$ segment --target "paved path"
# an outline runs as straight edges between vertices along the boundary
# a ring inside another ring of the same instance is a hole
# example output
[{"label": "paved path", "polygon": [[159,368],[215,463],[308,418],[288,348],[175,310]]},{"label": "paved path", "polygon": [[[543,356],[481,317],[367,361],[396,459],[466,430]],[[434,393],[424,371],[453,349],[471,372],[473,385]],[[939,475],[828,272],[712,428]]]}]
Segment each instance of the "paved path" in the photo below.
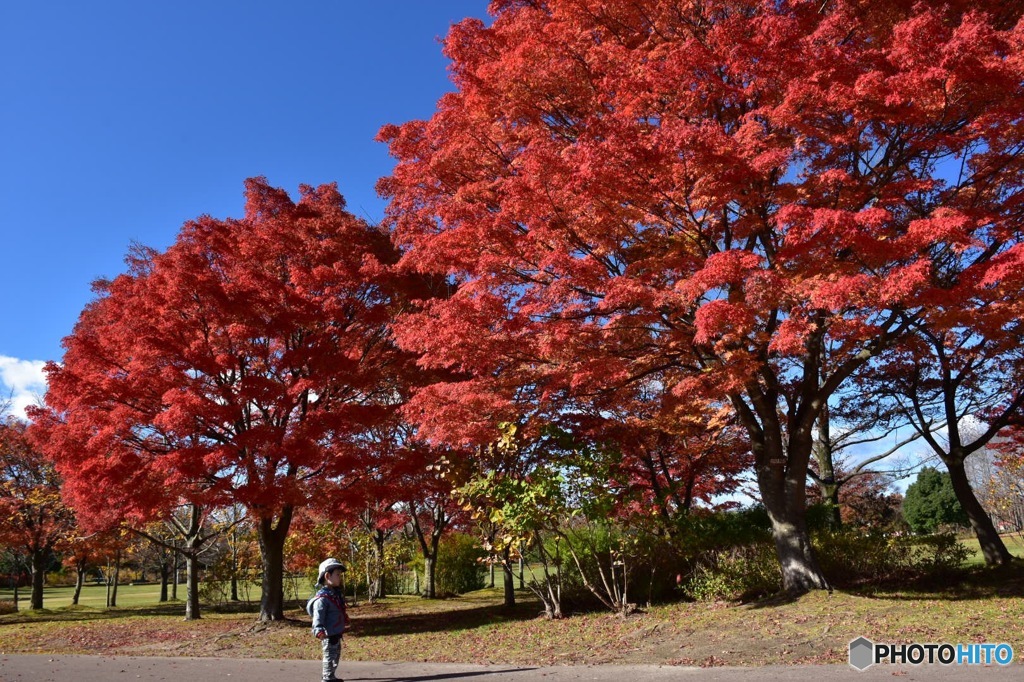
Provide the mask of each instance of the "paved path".
[{"label": "paved path", "polygon": [[[961,680],[1021,680],[1024,676],[1024,666],[1016,665],[1006,667],[910,666],[876,665],[860,673],[848,666],[773,666],[757,668],[702,668],[643,666],[568,666],[558,667],[409,663],[343,662],[339,672],[347,682],[431,682],[436,681],[499,682],[596,680],[602,682],[658,682],[664,680],[687,682],[763,682],[767,680],[789,682],[821,682],[827,680],[891,681],[894,676],[901,681],[942,682]],[[32,655],[0,655],[0,682],[127,682],[137,680],[188,682],[238,681],[267,682],[318,682],[320,662],[249,659],[132,657]]]}]

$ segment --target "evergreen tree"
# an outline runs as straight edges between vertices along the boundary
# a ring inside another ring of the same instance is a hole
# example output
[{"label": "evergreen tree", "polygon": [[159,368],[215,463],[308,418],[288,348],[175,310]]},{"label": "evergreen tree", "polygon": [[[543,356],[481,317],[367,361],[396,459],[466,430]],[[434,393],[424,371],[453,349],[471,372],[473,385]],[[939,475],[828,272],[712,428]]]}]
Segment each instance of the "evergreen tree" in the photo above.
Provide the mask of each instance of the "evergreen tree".
[{"label": "evergreen tree", "polygon": [[904,517],[908,524],[915,533],[932,533],[941,525],[953,524],[967,527],[969,520],[955,494],[950,475],[931,467],[925,467],[919,474],[917,480],[908,487],[902,508]]}]

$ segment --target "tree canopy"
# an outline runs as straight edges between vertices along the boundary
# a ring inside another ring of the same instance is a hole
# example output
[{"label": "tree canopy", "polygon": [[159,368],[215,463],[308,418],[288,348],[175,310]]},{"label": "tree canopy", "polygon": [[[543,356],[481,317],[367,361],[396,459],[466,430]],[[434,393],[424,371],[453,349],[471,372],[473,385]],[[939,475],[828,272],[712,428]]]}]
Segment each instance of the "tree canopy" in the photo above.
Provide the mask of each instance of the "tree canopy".
[{"label": "tree canopy", "polygon": [[497,420],[471,417],[512,411],[525,386],[540,401],[565,404],[613,395],[651,377],[671,392],[730,407],[745,433],[788,590],[829,586],[813,555],[803,519],[806,475],[818,414],[873,358],[898,345],[938,302],[949,319],[964,319],[977,310],[980,289],[1019,292],[1023,95],[1020,7],[995,2],[723,1],[692,3],[620,0],[507,0],[492,3],[493,25],[467,19],[453,28],[445,43],[456,91],[441,98],[431,119],[386,126],[379,133],[398,162],[392,175],[379,183],[406,268],[449,276],[455,293],[407,317],[399,338],[432,365],[466,372],[468,379],[420,394],[420,407],[436,424],[462,413],[458,437],[478,437]]},{"label": "tree canopy", "polygon": [[28,433],[30,427],[26,422],[4,414],[0,408],[0,546],[6,546],[29,559],[33,578],[31,604],[33,609],[43,609],[44,572],[58,543],[70,536],[75,526],[75,516],[72,510],[61,498],[61,479],[54,466],[33,443]]},{"label": "tree canopy", "polygon": [[[388,202],[385,226],[374,227],[348,213],[336,185],[302,186],[297,202],[261,177],[247,180],[243,218],[189,220],[166,252],[135,246],[124,275],[101,282],[65,345],[63,362],[48,364],[47,408],[34,411],[38,439],[65,479],[64,495],[90,529],[146,522],[185,504],[199,520],[204,509],[243,504],[257,530],[263,561],[262,619],[283,618],[283,551],[296,510],[346,511],[373,533],[379,566],[384,538],[404,519],[412,519],[427,567],[436,559],[439,535],[459,512],[449,495],[455,485],[496,533],[535,542],[582,498],[602,520],[641,520],[668,537],[695,505],[736,489],[740,475],[752,470],[771,528],[786,590],[831,589],[813,551],[805,517],[809,470],[837,504],[839,479],[828,420],[850,430],[909,427],[942,458],[990,563],[1010,557],[968,486],[963,462],[1006,426],[1020,426],[1024,392],[1024,220],[1024,5],[990,0],[707,0],[493,0],[491,25],[471,18],[454,25],[445,42],[455,91],[442,97],[431,117],[379,130],[397,165],[377,186]],[[975,438],[960,428],[968,416],[985,425]],[[508,564],[512,542],[490,539]],[[620,594],[601,596],[626,609]]]},{"label": "tree canopy", "polygon": [[48,449],[68,481],[68,496],[84,509],[146,519],[183,499],[191,504],[243,503],[258,527],[264,564],[262,618],[282,618],[282,549],[294,509],[340,491],[383,453],[367,434],[395,415],[403,373],[412,369],[411,359],[390,343],[388,327],[396,297],[387,267],[398,258],[386,234],[347,213],[335,185],[303,186],[298,203],[257,177],[246,182],[245,217],[220,221],[208,216],[186,223],[174,244],[164,253],[138,247],[130,256],[128,273],[97,285],[98,296],[84,311],[73,333],[65,339],[63,364],[49,364],[48,414],[39,414],[49,430]]}]

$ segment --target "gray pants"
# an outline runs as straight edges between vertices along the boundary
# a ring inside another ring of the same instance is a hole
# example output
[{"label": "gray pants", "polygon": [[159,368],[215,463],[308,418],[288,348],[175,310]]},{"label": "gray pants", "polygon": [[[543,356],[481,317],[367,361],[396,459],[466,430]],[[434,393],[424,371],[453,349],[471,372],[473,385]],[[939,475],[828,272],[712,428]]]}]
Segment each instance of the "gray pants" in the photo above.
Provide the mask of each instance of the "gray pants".
[{"label": "gray pants", "polygon": [[322,680],[336,680],[335,673],[340,661],[341,649],[341,634],[324,638],[321,642],[323,651],[322,666]]}]

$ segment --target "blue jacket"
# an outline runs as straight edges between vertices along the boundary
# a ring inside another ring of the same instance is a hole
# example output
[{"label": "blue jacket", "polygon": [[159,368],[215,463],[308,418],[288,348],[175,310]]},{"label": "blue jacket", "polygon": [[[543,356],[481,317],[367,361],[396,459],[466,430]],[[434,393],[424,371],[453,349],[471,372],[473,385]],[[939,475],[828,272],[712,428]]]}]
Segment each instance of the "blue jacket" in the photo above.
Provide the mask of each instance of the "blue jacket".
[{"label": "blue jacket", "polygon": [[312,617],[312,631],[315,636],[322,630],[329,636],[340,635],[345,631],[346,611],[344,596],[339,590],[324,586],[319,589],[307,603],[306,609],[308,614]]}]

